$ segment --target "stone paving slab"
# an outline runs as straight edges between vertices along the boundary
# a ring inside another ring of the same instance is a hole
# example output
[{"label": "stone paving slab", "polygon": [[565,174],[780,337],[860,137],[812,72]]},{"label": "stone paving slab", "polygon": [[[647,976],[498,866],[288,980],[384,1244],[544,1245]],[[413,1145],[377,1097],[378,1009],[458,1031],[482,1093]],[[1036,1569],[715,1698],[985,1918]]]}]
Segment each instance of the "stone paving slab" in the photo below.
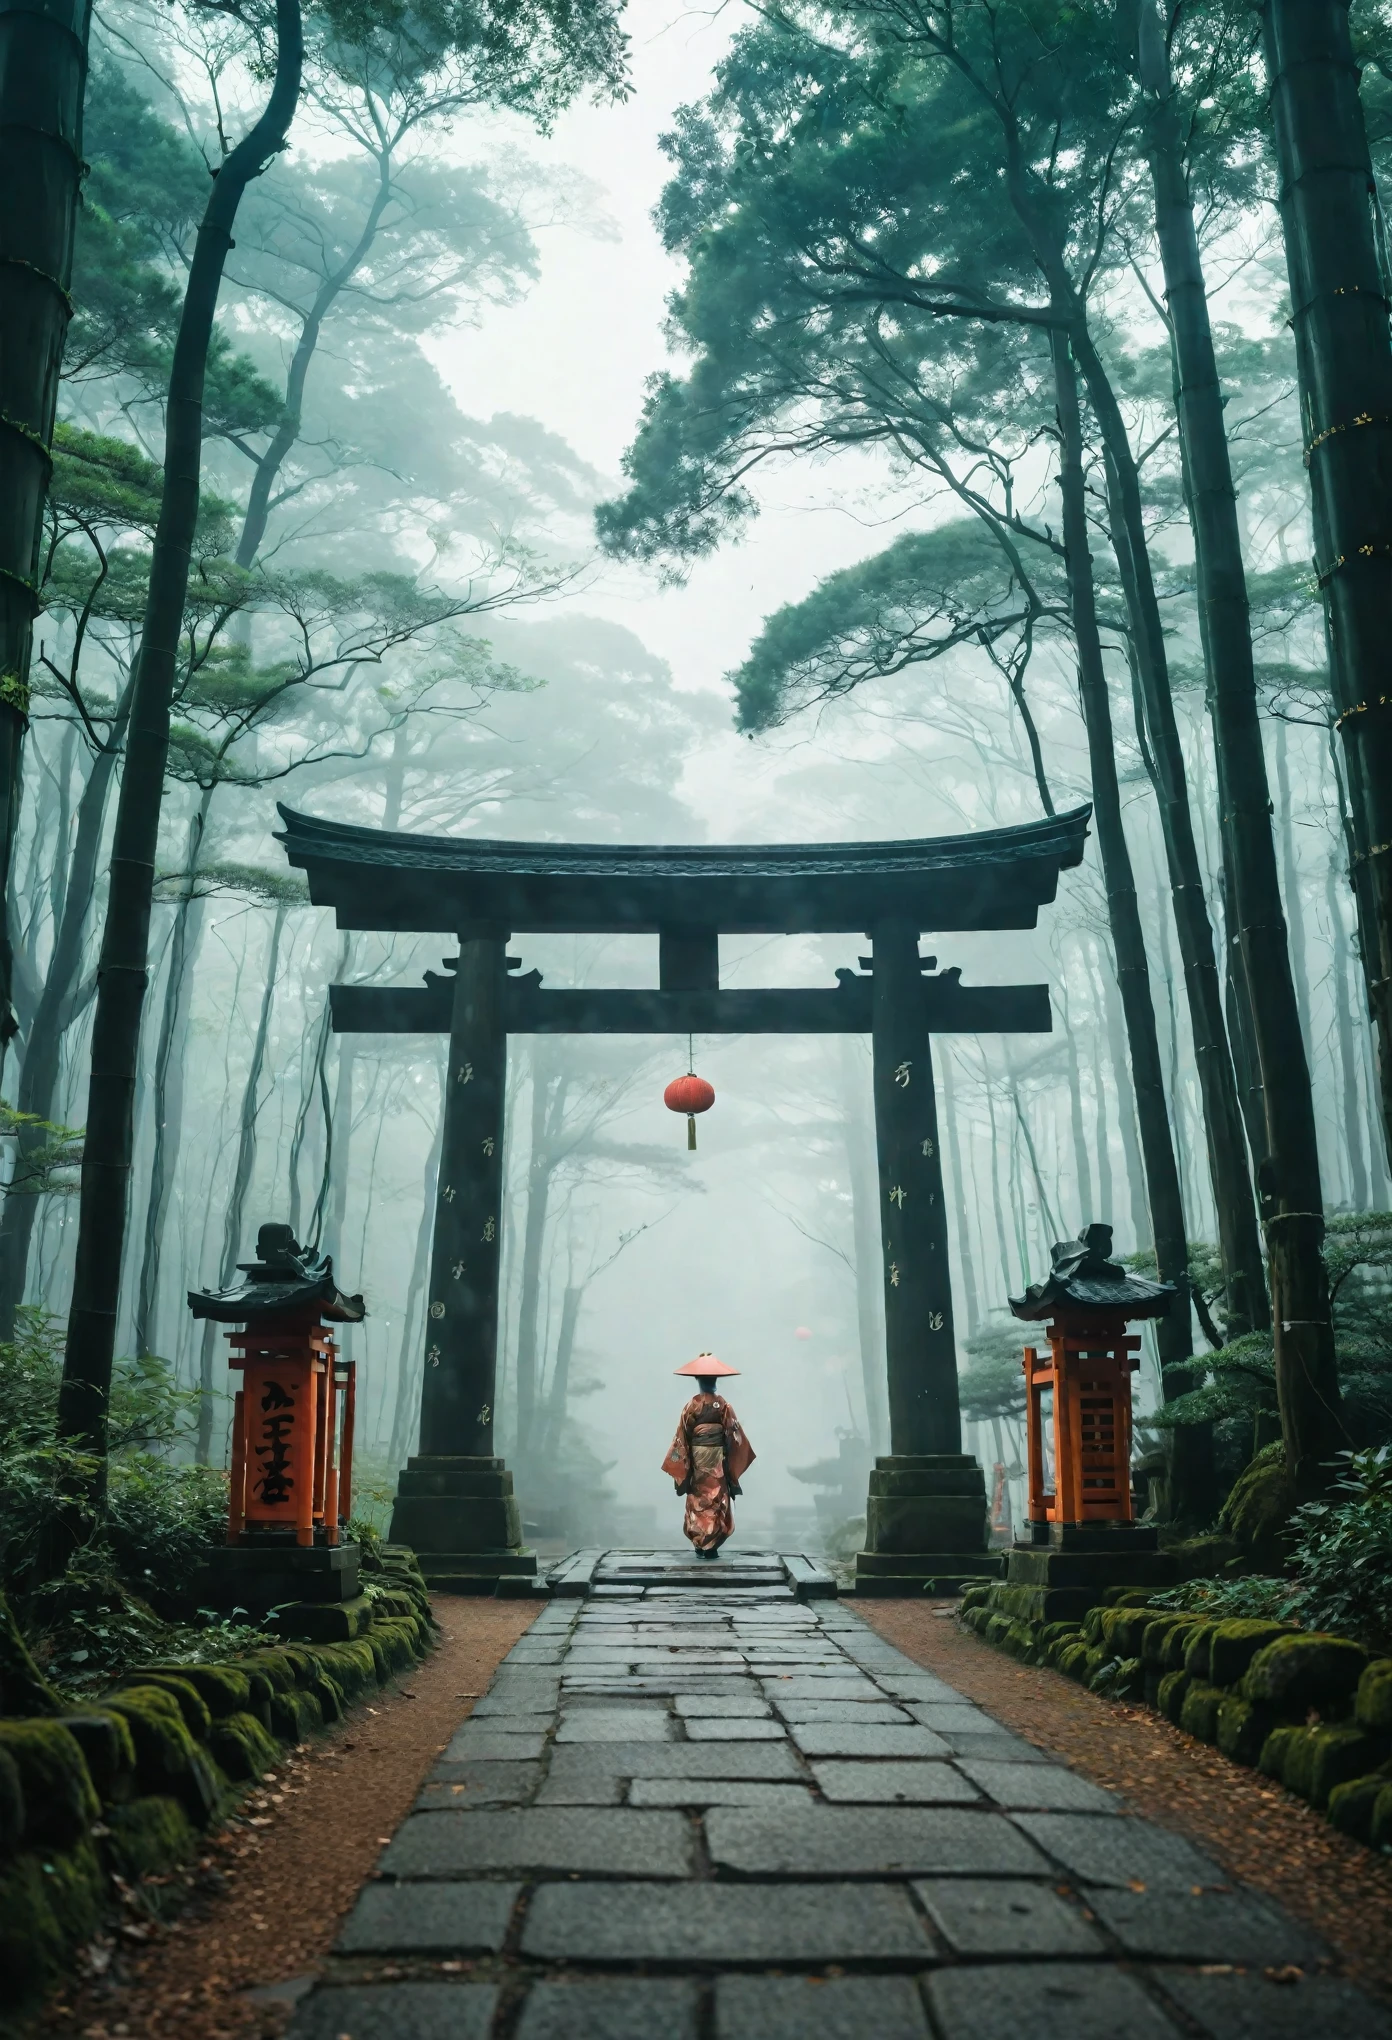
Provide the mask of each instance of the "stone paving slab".
[{"label": "stone paving slab", "polygon": [[1217,1963],[1315,1966],[1329,1957],[1330,1950],[1313,1933],[1257,1894],[1246,1891],[1167,1891],[1091,1888],[1083,1891],[1084,1902],[1129,1955],[1187,1963]]},{"label": "stone paving slab", "polygon": [[1011,1815],[1016,1826],[1081,1882],[1127,1887],[1139,1882],[1149,1891],[1174,1891],[1228,1886],[1226,1874],[1187,1840],[1137,1818],[1061,1813]]},{"label": "stone paving slab", "polygon": [[401,1982],[374,1986],[318,1988],[298,2005],[288,2029],[287,2040],[379,2040],[488,2040],[499,1995],[494,1987]]},{"label": "stone paving slab", "polygon": [[834,1979],[730,1977],[720,1979],[716,1988],[716,2040],[812,2040],[907,2040],[927,2040],[928,2028],[921,1997],[913,1982],[905,1978],[840,1978]]},{"label": "stone paving slab", "polygon": [[[623,1562],[636,1578],[545,1609],[437,1763],[345,1925],[325,1977],[296,2008],[289,2040],[736,2040],[1042,2040],[1389,2040],[1392,2020],[1344,1981],[1319,1941],[1177,1836],[1149,1824],[889,1646],[844,1604],[793,1601],[769,1565],[714,1571],[651,1554]],[[428,1983],[428,1964],[453,1960],[473,1973]],[[1283,1987],[1263,1975],[1294,1962],[1304,1981]]]},{"label": "stone paving slab", "polygon": [[691,1831],[678,1814],[661,1811],[543,1808],[411,1814],[378,1863],[383,1876],[401,1878],[453,1877],[488,1871],[584,1872],[614,1876],[686,1877],[693,1873]]},{"label": "stone paving slab", "polygon": [[915,1882],[914,1891],[948,1948],[965,1958],[991,1956],[1006,1958],[1099,1956],[1105,1947],[1101,1935],[1084,1918],[1081,1911],[1048,1885],[1032,1882],[945,1878]]},{"label": "stone paving slab", "polygon": [[1046,1811],[1117,1813],[1122,1807],[1117,1796],[1058,1764],[1037,1765],[962,1758],[957,1768],[992,1801],[1007,1809]]},{"label": "stone paving slab", "polygon": [[693,1742],[776,1742],[786,1740],[787,1731],[782,1723],[769,1719],[717,1717],[689,1717],[685,1724],[686,1737]]},{"label": "stone paving slab", "polygon": [[1156,1976],[1164,1991],[1214,2040],[1387,2040],[1392,2030],[1392,2017],[1341,1979],[1309,1977],[1297,1985],[1281,1984],[1256,1974],[1200,1974],[1165,1971]]},{"label": "stone paving slab", "polygon": [[714,1864],[738,1874],[799,1876],[906,1875],[959,1871],[963,1874],[1047,1875],[1049,1863],[1005,1815],[954,1808],[837,1806],[815,1806],[807,1812],[786,1818],[753,1810],[717,1808],[705,1820],[707,1845]]},{"label": "stone paving slab", "polygon": [[469,1759],[460,1763],[445,1758],[436,1764],[423,1791],[450,1791],[450,1803],[484,1806],[517,1804],[530,1797],[543,1774],[540,1762]]},{"label": "stone paving slab", "polygon": [[568,1882],[542,1885],[532,1898],[520,1945],[524,1956],[597,1962],[683,1962],[772,1965],[784,1962],[808,1965],[873,1960],[920,1965],[932,1956],[932,1944],[926,1923],[917,1915],[903,1887],[892,1884],[754,1885],[732,1886],[706,1882],[674,1887],[616,1883],[605,1887]]},{"label": "stone paving slab", "polygon": [[335,1952],[349,1956],[381,1953],[463,1955],[501,1950],[513,1909],[522,1890],[521,1884],[476,1880],[467,1882],[432,1884],[378,1882],[366,1886],[336,1939]]},{"label": "stone paving slab", "polygon": [[954,1766],[943,1761],[894,1759],[877,1762],[832,1759],[813,1762],[811,1769],[823,1798],[833,1803],[966,1804],[980,1802],[981,1795],[973,1782]]},{"label": "stone paving slab", "polygon": [[517,2040],[658,2040],[698,2040],[700,1995],[696,1982],[651,1978],[633,1979],[571,1980],[536,1983],[529,1992],[516,2030]]},{"label": "stone paving slab", "polygon": [[938,1734],[920,1726],[836,1724],[817,1722],[791,1726],[791,1736],[798,1748],[809,1758],[819,1757],[904,1759],[915,1758],[945,1758],[951,1754],[949,1746]]},{"label": "stone paving slab", "polygon": [[678,1807],[701,1808],[719,1805],[752,1807],[788,1812],[813,1804],[811,1786],[803,1783],[767,1783],[755,1781],[711,1779],[667,1779],[639,1778],[628,1783],[627,1804],[640,1807]]},{"label": "stone paving slab", "polygon": [[1110,1966],[1074,1964],[1069,1966],[1025,1964],[946,1969],[929,1977],[925,1992],[942,2040],[1087,2040],[1176,2040],[1180,2029],[1133,1976]]}]

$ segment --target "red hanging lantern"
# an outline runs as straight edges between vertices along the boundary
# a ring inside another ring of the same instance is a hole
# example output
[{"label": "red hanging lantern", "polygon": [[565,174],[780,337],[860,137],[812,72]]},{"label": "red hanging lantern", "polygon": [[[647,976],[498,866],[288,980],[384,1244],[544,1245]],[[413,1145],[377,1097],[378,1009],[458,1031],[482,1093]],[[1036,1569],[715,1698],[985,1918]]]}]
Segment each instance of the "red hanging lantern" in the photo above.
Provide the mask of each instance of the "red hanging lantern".
[{"label": "red hanging lantern", "polygon": [[696,1147],[695,1115],[709,1110],[715,1101],[715,1092],[712,1084],[690,1072],[669,1083],[664,1092],[664,1103],[669,1110],[688,1115],[688,1150],[694,1151]]}]

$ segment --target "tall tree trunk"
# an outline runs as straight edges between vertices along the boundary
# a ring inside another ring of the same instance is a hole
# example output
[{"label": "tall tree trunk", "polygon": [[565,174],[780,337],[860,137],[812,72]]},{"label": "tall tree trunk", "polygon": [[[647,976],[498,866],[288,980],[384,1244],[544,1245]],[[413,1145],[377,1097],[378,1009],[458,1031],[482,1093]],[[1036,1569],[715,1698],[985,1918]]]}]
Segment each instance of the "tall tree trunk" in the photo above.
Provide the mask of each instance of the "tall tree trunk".
[{"label": "tall tree trunk", "polygon": [[[1095,588],[1088,539],[1081,412],[1073,353],[1066,333],[1054,333],[1053,353],[1060,434],[1059,476],[1068,585],[1078,659],[1079,690],[1088,746],[1096,827],[1137,1108],[1151,1226],[1161,1279],[1174,1283],[1177,1293],[1170,1312],[1156,1324],[1162,1370],[1173,1368],[1192,1356],[1188,1255],[1181,1188],[1166,1103],[1159,1043],[1138,899],[1124,825],[1111,722],[1111,706],[1096,615]],[[1214,1502],[1211,1427],[1190,1425],[1174,1432],[1171,1478],[1172,1513],[1180,1519],[1208,1520]],[[1167,1399],[1182,1391],[1179,1378],[1163,1376]]]},{"label": "tall tree trunk", "polygon": [[[1000,1169],[1000,1145],[996,1122],[993,1089],[988,1071],[984,1078],[991,1160],[992,1203],[1000,1260],[998,1301],[994,1307],[998,1309],[1012,1286],[1008,1238],[1001,1192]],[[1022,1282],[1028,1281],[1028,1271],[1022,1268]]]},{"label": "tall tree trunk", "polygon": [[564,1287],[552,1381],[548,1397],[540,1449],[554,1462],[566,1419],[570,1372],[580,1311],[586,1285],[568,1285]]},{"label": "tall tree trunk", "polygon": [[188,1011],[198,950],[201,944],[204,909],[195,887],[213,788],[204,789],[190,822],[185,845],[182,883],[176,904],[155,1062],[153,1093],[153,1145],[134,1325],[135,1351],[140,1355],[155,1354],[159,1287],[163,1241],[181,1143]]},{"label": "tall tree trunk", "polygon": [[336,1257],[341,1254],[349,1183],[348,1166],[352,1132],[354,1075],[357,1050],[352,1036],[339,1036],[335,1090],[331,1116],[334,1131],[329,1179],[329,1200],[323,1242],[323,1250]]},{"label": "tall tree trunk", "polygon": [[[1316,550],[1315,569],[1323,592],[1336,727],[1342,735],[1352,817],[1352,872],[1358,904],[1363,968],[1377,1041],[1384,1140],[1392,1153],[1392,691],[1386,679],[1388,618],[1392,613],[1392,348],[1380,224],[1349,27],[1349,0],[1263,0],[1260,9],[1271,104]],[[1341,1433],[1334,1406],[1320,1428],[1331,1441]],[[1313,1398],[1321,1410],[1331,1401],[1322,1374]]]},{"label": "tall tree trunk", "polygon": [[[10,867],[20,802],[22,743],[27,719],[32,623],[39,606],[37,586],[43,514],[65,336],[72,310],[69,293],[83,160],[83,124],[91,0],[0,0],[0,299],[4,303],[4,339],[0,349],[0,680],[0,903],[10,894]],[[15,1029],[11,991],[12,962],[7,918],[0,916],[0,1066]]]},{"label": "tall tree trunk", "polygon": [[1095,1215],[1090,1159],[1084,1128],[1081,1080],[1076,1037],[1071,1021],[1066,985],[1063,989],[1063,1032],[1067,1066],[1071,1129],[1077,1187],[1079,1230],[1092,1221]]},{"label": "tall tree trunk", "polygon": [[1301,892],[1288,752],[1288,727],[1284,720],[1277,717],[1274,744],[1277,788],[1276,819],[1281,849],[1281,878],[1286,926],[1289,938],[1289,961],[1307,1066],[1312,1055],[1313,1037],[1310,1001],[1309,964],[1303,899]]},{"label": "tall tree trunk", "polygon": [[[1289,1468],[1301,1492],[1313,1492],[1329,1478],[1324,1468],[1345,1440],[1323,1245],[1324,1209],[1308,1055],[1309,1015],[1301,1010],[1285,917],[1297,937],[1300,900],[1292,853],[1283,915],[1254,670],[1240,528],[1204,279],[1176,109],[1167,76],[1159,76],[1148,125],[1157,225],[1179,374],[1179,417],[1191,504],[1226,863],[1230,867],[1245,981],[1256,995],[1247,1003],[1263,1095],[1266,1140],[1257,1175],[1272,1290],[1270,1321],[1254,1285],[1229,1302],[1229,1333],[1272,1322],[1283,1435]],[[1268,37],[1280,42],[1273,16],[1325,14],[1329,0],[1291,10],[1284,0],[1269,0],[1262,12]],[[1290,843],[1290,799],[1283,727],[1277,749],[1283,840]],[[1378,311],[1388,372],[1383,391],[1392,396],[1392,354],[1387,347],[1385,283],[1379,283]],[[1392,474],[1391,461],[1381,474],[1383,515]],[[1365,222],[1371,223],[1366,183],[1361,200]],[[1357,108],[1356,81],[1350,72],[1347,88]],[[1289,203],[1291,165],[1282,165]],[[1298,308],[1306,301],[1291,272]],[[1373,436],[1392,452],[1385,429]],[[1354,279],[1342,270],[1337,280],[1341,289]],[[1392,745],[1382,755],[1392,776]],[[1381,591],[1392,592],[1385,565]]]},{"label": "tall tree trunk", "polygon": [[[107,801],[129,714],[132,680],[128,680],[120,695],[106,743],[94,759],[77,806],[77,824],[61,913],[19,1080],[16,1108],[43,1121],[52,1121],[57,1100],[63,1038],[73,1014],[87,918],[96,884]],[[7,1193],[0,1221],[0,1341],[13,1338],[16,1311],[23,1300],[29,1250],[39,1199],[22,1187],[30,1158],[46,1137],[40,1128],[19,1134],[13,1180],[20,1187]]]},{"label": "tall tree trunk", "polygon": [[94,1498],[104,1497],[110,1387],[132,1148],[132,1111],[147,972],[149,927],[166,759],[190,562],[199,506],[204,377],[221,279],[241,194],[283,146],[299,95],[303,50],[299,0],[276,0],[277,47],[274,83],[264,113],[220,166],[197,236],[174,352],[168,396],[164,476],[110,867],[110,887],[99,971],[73,1289],[58,1417],[59,1437],[96,1455]]},{"label": "tall tree trunk", "polygon": [[[228,1287],[235,1281],[245,1222],[245,1209],[254,1171],[260,1084],[266,1058],[281,943],[288,909],[282,901],[276,907],[271,927],[265,978],[254,1039],[239,1111],[237,1154],[224,1214],[219,1286]],[[213,1411],[213,1364],[216,1347],[216,1326],[212,1320],[204,1321],[199,1374],[200,1392],[197,1449],[199,1463],[207,1464],[211,1446]]]},{"label": "tall tree trunk", "polygon": [[1338,886],[1335,858],[1331,857],[1326,866],[1326,911],[1330,926],[1332,992],[1338,1050],[1344,1144],[1347,1161],[1351,1203],[1353,1210],[1369,1210],[1369,1182],[1358,1074],[1359,1055],[1349,989],[1349,959]]},{"label": "tall tree trunk", "polygon": [[946,1127],[957,1218],[956,1230],[962,1273],[968,1338],[978,1330],[982,1318],[971,1245],[966,1193],[954,1091],[954,1061],[950,1046],[945,1045],[940,1058],[943,1099],[943,1117]]},{"label": "tall tree trunk", "polygon": [[1133,1236],[1138,1252],[1153,1245],[1146,1180],[1138,1132],[1139,1115],[1130,1056],[1127,1045],[1125,1015],[1113,968],[1108,968],[1113,959],[1102,957],[1097,974],[1110,1064],[1118,1102],[1118,1127],[1126,1174]]}]

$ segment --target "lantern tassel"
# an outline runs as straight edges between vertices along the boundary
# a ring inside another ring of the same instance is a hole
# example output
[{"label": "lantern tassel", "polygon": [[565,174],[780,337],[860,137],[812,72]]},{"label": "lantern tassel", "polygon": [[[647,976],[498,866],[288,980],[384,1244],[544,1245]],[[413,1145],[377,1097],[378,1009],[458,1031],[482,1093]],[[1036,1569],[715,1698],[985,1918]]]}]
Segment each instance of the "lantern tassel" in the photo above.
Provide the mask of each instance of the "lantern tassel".
[{"label": "lantern tassel", "polygon": [[697,1145],[695,1116],[688,1113],[688,1151],[696,1151]]}]

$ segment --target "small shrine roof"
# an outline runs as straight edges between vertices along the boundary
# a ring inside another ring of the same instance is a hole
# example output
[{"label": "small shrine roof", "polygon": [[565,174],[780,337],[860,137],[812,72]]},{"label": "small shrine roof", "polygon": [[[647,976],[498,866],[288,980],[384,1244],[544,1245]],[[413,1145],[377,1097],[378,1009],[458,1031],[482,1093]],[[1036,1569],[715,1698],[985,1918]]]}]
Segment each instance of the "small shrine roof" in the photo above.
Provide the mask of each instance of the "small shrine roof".
[{"label": "small shrine roof", "polygon": [[1106,1224],[1092,1224],[1076,1239],[1053,1244],[1051,1272],[1044,1282],[1028,1285],[1023,1298],[1009,1298],[1011,1312],[1018,1318],[1029,1322],[1048,1320],[1061,1310],[1123,1316],[1131,1320],[1165,1316],[1177,1291],[1173,1283],[1153,1282],[1130,1274],[1122,1265],[1111,1260],[1113,1228]]},{"label": "small shrine roof", "polygon": [[188,1305],[194,1317],[229,1323],[254,1323],[311,1307],[321,1316],[334,1322],[357,1323],[366,1316],[363,1296],[343,1294],[334,1280],[331,1256],[316,1257],[313,1250],[299,1247],[288,1224],[264,1224],[258,1232],[256,1261],[239,1265],[247,1280],[217,1291],[188,1291]]},{"label": "small shrine roof", "polygon": [[1081,863],[1091,809],[1087,806],[1036,822],[945,837],[813,844],[614,845],[512,841],[474,836],[417,835],[337,822],[280,806],[287,860],[307,873],[311,900],[335,910],[340,927],[455,932],[621,932],[704,926],[731,933],[868,932],[876,921],[903,920],[923,931],[1034,927],[1040,907],[1055,897],[1060,870]]}]

